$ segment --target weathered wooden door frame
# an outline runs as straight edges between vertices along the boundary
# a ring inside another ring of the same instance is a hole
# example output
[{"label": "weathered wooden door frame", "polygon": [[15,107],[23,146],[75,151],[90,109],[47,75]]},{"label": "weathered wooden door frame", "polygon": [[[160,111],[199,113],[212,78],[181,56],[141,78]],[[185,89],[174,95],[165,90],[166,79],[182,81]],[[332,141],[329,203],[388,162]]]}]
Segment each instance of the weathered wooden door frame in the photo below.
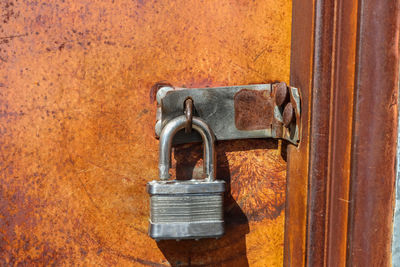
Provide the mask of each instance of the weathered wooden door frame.
[{"label": "weathered wooden door frame", "polygon": [[287,198],[285,233],[285,266],[388,266],[391,261],[390,252],[391,246],[394,197],[396,140],[397,128],[399,25],[399,1],[361,0],[317,0],[309,1],[293,0],[291,72],[290,84],[302,89],[302,140],[298,148],[290,147],[288,153]]}]

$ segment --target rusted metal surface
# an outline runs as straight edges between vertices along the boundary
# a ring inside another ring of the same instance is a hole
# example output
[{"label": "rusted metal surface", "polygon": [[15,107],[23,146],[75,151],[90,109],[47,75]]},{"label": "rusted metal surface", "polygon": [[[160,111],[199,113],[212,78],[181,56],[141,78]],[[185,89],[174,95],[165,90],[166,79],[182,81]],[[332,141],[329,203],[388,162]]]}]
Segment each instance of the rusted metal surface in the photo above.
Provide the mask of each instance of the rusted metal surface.
[{"label": "rusted metal surface", "polygon": [[184,108],[185,106],[184,113],[186,117],[185,133],[191,133],[192,129],[193,111],[193,101],[191,98],[187,98],[184,103]]},{"label": "rusted metal surface", "polygon": [[[361,1],[316,1],[305,9],[303,1],[294,1],[291,84],[304,88],[302,97],[303,105],[307,100],[311,103],[308,141],[304,134],[298,151],[290,149],[288,155],[288,188],[286,232],[285,265],[291,266],[390,266],[391,227],[392,215],[395,148],[397,117],[399,9],[397,2]],[[304,55],[294,55],[304,49],[304,45],[310,48]],[[299,161],[307,162],[300,170],[297,165]],[[307,144],[309,151],[301,149],[303,144]],[[298,173],[306,174],[307,179],[301,178]],[[314,17],[315,21],[303,19],[310,16]],[[306,90],[304,84],[309,84],[310,90]],[[306,123],[304,113],[302,122]],[[292,187],[294,182],[299,187]],[[306,198],[307,206],[303,205]],[[296,228],[293,223],[299,224]]]},{"label": "rusted metal surface", "polygon": [[274,109],[273,100],[269,95],[269,91],[259,91],[243,89],[235,94],[234,99],[235,127],[239,130],[254,130],[265,129],[270,127],[274,118],[274,114],[273,113]]},{"label": "rusted metal surface", "polygon": [[313,43],[314,1],[300,1],[294,0],[292,10],[292,27],[291,60],[290,83],[302,89],[302,113],[300,142],[298,148],[288,146],[287,171],[287,187],[285,215],[285,236],[284,259],[284,266],[305,266],[307,213],[308,173],[309,145],[310,105],[311,107],[312,69]]},{"label": "rusted metal surface", "polygon": [[375,0],[371,1],[360,1],[359,12],[359,36],[357,46],[354,110],[351,173],[348,248],[348,262],[356,266],[389,266],[391,262],[391,245],[394,195],[395,165],[396,149],[399,64],[399,35],[400,9],[399,2],[394,0],[385,2]]},{"label": "rusted metal surface", "polygon": [[283,113],[283,122],[286,127],[289,127],[291,122],[293,121],[295,115],[294,113],[294,109],[292,103],[288,103],[285,107]]},{"label": "rusted metal surface", "polygon": [[[216,136],[217,140],[225,140],[259,138],[280,138],[289,141],[294,144],[298,143],[300,115],[300,99],[299,90],[293,87],[289,87],[290,93],[290,100],[296,106],[295,111],[297,120],[288,128],[283,127],[282,109],[274,105],[273,96],[271,89],[271,84],[255,84],[251,85],[204,88],[192,88],[164,87],[159,90],[157,94],[157,100],[158,104],[155,128],[156,136],[160,135],[162,129],[169,121],[182,114],[182,104],[189,96],[196,103],[195,108],[195,115],[204,119],[211,128]],[[195,132],[189,135],[179,131],[174,138],[174,144],[179,144],[197,142],[201,140],[200,136]],[[245,96],[241,97],[243,89],[246,92]],[[246,125],[250,122],[259,125]],[[251,121],[247,122],[246,118],[251,118]],[[244,129],[241,123],[246,124]],[[264,121],[263,125],[258,124]],[[262,94],[257,92],[262,90]],[[257,129],[250,129],[252,127]]]},{"label": "rusted metal surface", "polygon": [[[267,138],[284,139],[296,145],[299,141],[301,107],[300,90],[291,86],[285,88],[288,92],[287,100],[283,103],[293,107],[292,112],[292,120],[287,122],[287,127],[284,127],[283,116],[283,108],[275,105],[276,86],[269,84],[251,84],[253,85],[232,86],[203,88],[192,88],[164,87],[160,88],[156,95],[157,103],[157,108],[155,129],[156,137],[160,135],[161,131],[167,123],[182,114],[182,105],[189,97],[196,103],[195,107],[195,115],[203,119],[210,127],[218,140],[225,140],[259,138]],[[174,138],[173,143],[178,144],[197,142],[201,140],[200,135],[195,132],[192,134],[184,134],[182,130],[177,133]]]},{"label": "rusted metal surface", "polygon": [[330,119],[331,114],[330,103],[331,99],[332,67],[335,62],[332,58],[334,35],[334,0],[316,0],[315,5],[314,38],[313,67],[311,108],[310,133],[309,167],[308,186],[309,190],[308,194],[307,239],[307,251],[306,255],[307,259],[307,266],[323,266],[325,259],[326,230],[327,210],[327,196],[329,151]]},{"label": "rusted metal surface", "polygon": [[333,80],[331,123],[330,160],[329,177],[328,175],[329,195],[327,196],[328,202],[328,214],[330,214],[326,223],[326,237],[329,241],[326,246],[326,264],[329,266],[346,266],[348,219],[350,176],[353,114],[353,102],[355,71],[355,66],[357,37],[357,11],[358,5],[357,1],[340,1],[338,7],[340,10],[336,16],[337,25],[341,25],[340,27],[336,26],[337,29],[334,36],[334,47],[335,55],[333,58],[335,62]]},{"label": "rusted metal surface", "polygon": [[[272,82],[279,80],[289,81],[291,6],[290,1],[151,1],[56,1],[1,1],[0,47],[0,153],[1,157],[0,214],[0,265],[167,266],[172,265],[191,266],[278,266],[282,263],[286,165],[277,142],[265,140],[222,142],[218,144],[218,176],[228,181],[230,193],[225,196],[226,236],[218,240],[155,243],[147,234],[149,207],[145,184],[157,176],[158,143],[154,136],[155,103],[150,103],[149,90],[156,80],[189,87],[200,87]],[[176,149],[174,165],[178,178],[201,175],[202,147],[185,145]],[[154,86],[153,97],[159,87]]]},{"label": "rusted metal surface", "polygon": [[288,101],[289,95],[289,94],[286,83],[285,82],[281,82],[273,85],[273,90],[275,93],[275,102],[277,106],[281,106],[286,102]]}]

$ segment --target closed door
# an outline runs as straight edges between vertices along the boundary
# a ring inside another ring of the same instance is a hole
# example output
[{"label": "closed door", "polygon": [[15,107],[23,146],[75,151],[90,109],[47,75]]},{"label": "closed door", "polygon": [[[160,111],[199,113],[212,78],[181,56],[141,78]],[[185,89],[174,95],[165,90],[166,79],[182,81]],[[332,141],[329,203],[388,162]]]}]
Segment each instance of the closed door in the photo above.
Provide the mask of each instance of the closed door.
[{"label": "closed door", "polygon": [[[0,31],[0,122],[1,128],[0,263],[7,264],[125,266],[281,266],[283,262],[286,159],[281,143],[274,140],[246,140],[217,142],[218,163],[217,178],[226,180],[229,189],[225,197],[226,235],[219,240],[181,241],[163,241],[157,243],[147,236],[149,205],[145,186],[148,181],[157,179],[158,145],[154,132],[156,104],[151,101],[150,89],[157,82],[167,82],[177,86],[198,87],[289,81],[291,25],[291,2],[274,0],[254,1],[81,1],[3,1]],[[181,178],[201,176],[201,145],[195,144],[176,147],[173,159],[173,174]]]}]

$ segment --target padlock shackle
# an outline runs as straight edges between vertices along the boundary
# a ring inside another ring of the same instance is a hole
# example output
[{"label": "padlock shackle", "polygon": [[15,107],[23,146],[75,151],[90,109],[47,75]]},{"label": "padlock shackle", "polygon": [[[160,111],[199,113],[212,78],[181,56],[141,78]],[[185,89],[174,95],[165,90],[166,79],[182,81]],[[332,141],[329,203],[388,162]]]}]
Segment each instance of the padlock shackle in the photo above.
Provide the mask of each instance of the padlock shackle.
[{"label": "padlock shackle", "polygon": [[[181,116],[177,117],[168,122],[162,130],[159,141],[159,178],[162,180],[166,180],[170,179],[169,170],[171,159],[171,151],[173,138],[176,133],[180,130],[184,128],[186,123],[186,119],[185,114]],[[216,166],[215,162],[215,138],[214,134],[212,130],[205,121],[198,117],[193,117],[192,122],[192,128],[198,132],[201,136],[203,141],[204,151],[204,162],[203,166],[204,172],[207,176],[205,179],[208,181],[213,181],[215,178],[215,170]]]}]

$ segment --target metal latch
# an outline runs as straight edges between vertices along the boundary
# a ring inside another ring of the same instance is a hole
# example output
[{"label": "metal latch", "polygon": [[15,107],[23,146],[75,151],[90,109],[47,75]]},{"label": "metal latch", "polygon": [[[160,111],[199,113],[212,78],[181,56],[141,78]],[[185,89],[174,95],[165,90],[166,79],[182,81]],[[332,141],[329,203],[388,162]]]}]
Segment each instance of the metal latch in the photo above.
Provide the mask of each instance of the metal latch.
[{"label": "metal latch", "polygon": [[[161,86],[156,93],[156,97],[158,105],[157,110],[155,131],[157,138],[166,124],[173,119],[184,114],[186,100],[190,98],[193,105],[193,116],[199,117],[205,121],[213,131],[217,140],[224,140],[258,138],[277,138],[286,140],[296,145],[299,143],[301,110],[300,105],[300,94],[298,88],[288,86],[283,82],[271,84],[261,84],[208,88],[195,88],[191,89],[175,87],[168,85]],[[194,142],[201,142],[201,136],[195,131],[186,134],[184,129],[176,134],[173,140],[173,144],[178,144]]]},{"label": "metal latch", "polygon": [[[224,193],[226,189],[226,181],[215,179],[216,171],[216,161],[215,140],[223,140],[253,138],[282,138],[296,145],[299,141],[300,109],[300,96],[297,88],[289,87],[283,83],[240,86],[190,89],[182,88],[175,88],[169,85],[161,86],[156,94],[158,106],[157,110],[156,135],[160,137],[159,147],[159,179],[147,183],[147,190],[150,196],[150,208],[149,235],[156,240],[171,239],[184,239],[219,238],[224,234]],[[194,142],[203,140],[204,156],[204,179],[170,180],[169,169],[171,165],[171,150],[172,144]]]}]

